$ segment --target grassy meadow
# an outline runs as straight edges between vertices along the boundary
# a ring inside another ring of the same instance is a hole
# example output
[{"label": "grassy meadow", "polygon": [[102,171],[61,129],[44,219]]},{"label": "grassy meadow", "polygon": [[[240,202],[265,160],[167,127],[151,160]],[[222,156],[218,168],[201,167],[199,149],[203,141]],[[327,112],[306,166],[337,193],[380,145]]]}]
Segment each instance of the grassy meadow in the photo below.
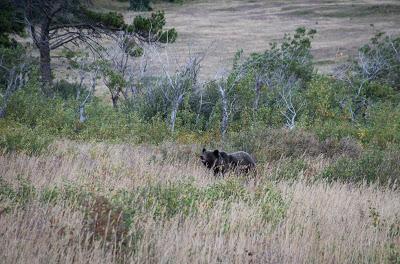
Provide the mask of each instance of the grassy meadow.
[{"label": "grassy meadow", "polygon": [[[51,150],[44,155],[34,156],[14,153],[2,155],[0,159],[1,175],[1,257],[4,263],[41,263],[45,262],[84,263],[260,263],[398,263],[400,240],[400,193],[391,187],[337,182],[329,183],[319,179],[319,174],[333,161],[321,155],[315,157],[303,156],[304,167],[296,169],[296,162],[283,158],[258,165],[259,175],[251,179],[229,175],[223,179],[214,177],[199,164],[198,156],[199,146],[192,145],[163,144],[159,146],[93,143],[77,143],[69,141],[60,141],[51,145]],[[285,178],[286,174],[294,179]]]}]

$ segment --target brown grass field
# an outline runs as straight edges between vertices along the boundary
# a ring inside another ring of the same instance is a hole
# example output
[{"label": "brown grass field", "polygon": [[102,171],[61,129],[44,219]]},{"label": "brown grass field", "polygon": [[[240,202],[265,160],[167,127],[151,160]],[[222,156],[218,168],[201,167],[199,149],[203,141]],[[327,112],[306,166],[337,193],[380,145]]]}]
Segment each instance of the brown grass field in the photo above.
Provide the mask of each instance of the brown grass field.
[{"label": "brown grass field", "polygon": [[[198,149],[195,145],[181,146],[166,144],[157,147],[79,143],[60,141],[53,145],[50,152],[45,155],[34,157],[18,154],[4,154],[0,156],[0,173],[4,182],[28,197],[26,202],[19,201],[17,207],[11,199],[2,199],[0,205],[0,257],[3,263],[398,263],[400,251],[400,192],[382,187],[308,181],[331,162],[322,156],[306,158],[308,167],[296,176],[304,180],[269,182],[275,171],[285,162],[281,159],[273,163],[259,164],[260,176],[257,181],[230,176],[226,179],[216,179],[198,163]],[[157,199],[148,206],[135,212],[129,228],[121,227],[119,207],[110,205],[110,201],[120,191],[130,192],[134,201],[123,210],[142,207],[135,204]],[[65,198],[44,202],[43,197],[45,191],[54,188],[61,193],[68,193],[70,186],[80,186],[78,190],[96,194],[84,205],[78,205],[80,197],[72,202]],[[188,207],[178,207],[178,211],[168,216],[162,213],[176,203],[194,195],[195,190],[212,190],[225,194],[214,201],[197,199]],[[178,189],[178,200],[148,195],[140,196],[139,188],[156,186],[161,194],[163,189],[181,183],[190,183],[189,192],[186,188]],[[30,182],[30,188],[35,188],[36,193],[22,192],[20,177]],[[137,238],[127,246],[120,241],[122,235]],[[221,186],[231,186],[225,192]],[[89,240],[90,234],[98,239]],[[185,208],[192,212],[186,215]]]},{"label": "brown grass field", "polygon": [[[165,9],[168,26],[175,27],[179,34],[178,41],[170,48],[177,56],[186,58],[189,50],[198,51],[208,50],[208,54],[203,64],[202,76],[206,78],[213,78],[218,70],[222,67],[230,67],[234,53],[239,49],[243,49],[245,54],[262,51],[268,48],[270,42],[282,40],[284,33],[293,33],[296,28],[302,26],[316,29],[317,33],[312,49],[319,69],[324,72],[329,72],[335,64],[345,61],[348,57],[356,52],[357,48],[367,42],[378,31],[383,31],[389,34],[400,34],[400,3],[396,1],[374,0],[338,1],[324,0],[320,1],[310,0],[281,1],[269,0],[248,1],[244,0],[218,0],[216,1],[190,1],[181,5],[156,5],[155,9]],[[136,13],[126,11],[125,16],[129,22]]]}]

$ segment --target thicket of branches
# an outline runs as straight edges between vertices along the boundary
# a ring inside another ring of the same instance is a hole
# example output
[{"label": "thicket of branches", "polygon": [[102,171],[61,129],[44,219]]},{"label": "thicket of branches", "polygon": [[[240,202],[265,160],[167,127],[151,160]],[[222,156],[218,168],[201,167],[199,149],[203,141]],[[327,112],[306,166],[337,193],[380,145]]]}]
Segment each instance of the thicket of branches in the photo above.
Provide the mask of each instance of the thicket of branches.
[{"label": "thicket of branches", "polygon": [[[7,66],[5,57],[1,69],[6,74],[1,78],[2,104],[2,117],[11,112],[13,116],[23,115],[32,127],[49,122],[45,113],[54,108],[65,112],[59,117],[64,123],[55,130],[74,138],[135,138],[139,141],[159,142],[168,137],[184,136],[189,138],[198,137],[209,140],[235,141],[238,147],[250,150],[260,144],[248,138],[257,138],[268,128],[284,128],[291,130],[301,128],[313,131],[322,139],[352,137],[364,142],[373,142],[382,146],[400,141],[396,123],[400,120],[398,77],[400,38],[379,34],[359,50],[358,56],[338,68],[332,76],[321,75],[315,72],[311,52],[311,43],[316,31],[299,28],[291,35],[285,35],[281,43],[271,43],[269,48],[262,52],[245,57],[241,51],[237,52],[231,70],[222,69],[217,72],[214,79],[204,82],[198,80],[201,64],[207,50],[200,53],[190,53],[185,61],[177,62],[168,48],[159,45],[163,36],[170,34],[162,30],[165,21],[162,13],[157,13],[147,20],[140,18],[129,27],[113,36],[111,45],[94,53],[66,50],[65,55],[72,70],[78,78],[76,83],[57,82],[54,87],[55,99],[41,97],[30,102],[24,100],[29,97],[37,98],[31,94],[37,83],[37,74],[24,64],[15,63]],[[147,35],[142,31],[143,41],[134,41],[132,36],[150,20],[159,22],[153,32]],[[96,85],[103,83],[108,91],[109,105],[95,95]],[[29,109],[31,103],[42,105],[37,108],[39,121]],[[17,92],[22,87],[30,87],[31,90]],[[68,104],[60,103],[58,98],[66,100]],[[144,41],[150,37],[154,37],[154,41]],[[388,121],[384,115],[391,115]],[[24,85],[27,81],[33,85]]]}]

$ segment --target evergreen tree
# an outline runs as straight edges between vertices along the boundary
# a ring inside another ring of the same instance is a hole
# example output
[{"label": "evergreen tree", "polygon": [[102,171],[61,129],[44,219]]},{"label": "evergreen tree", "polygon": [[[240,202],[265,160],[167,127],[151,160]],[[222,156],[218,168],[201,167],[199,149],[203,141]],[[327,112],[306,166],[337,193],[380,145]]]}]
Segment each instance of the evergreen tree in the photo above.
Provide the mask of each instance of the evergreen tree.
[{"label": "evergreen tree", "polygon": [[[16,10],[23,13],[24,19],[31,34],[34,43],[39,50],[40,54],[40,73],[44,92],[50,97],[53,93],[51,87],[52,82],[51,63],[51,51],[68,44],[73,44],[78,45],[84,43],[95,52],[101,48],[100,38],[105,35],[109,35],[126,30],[128,26],[124,21],[122,14],[114,12],[102,13],[91,10],[88,5],[88,1],[82,0],[13,0]],[[130,26],[131,35],[147,42],[156,42],[160,40],[148,32],[153,33],[150,29],[145,34],[143,30],[136,30],[136,26]],[[153,22],[151,18],[143,18],[150,26],[158,21]],[[158,31],[157,34],[163,34]]]}]

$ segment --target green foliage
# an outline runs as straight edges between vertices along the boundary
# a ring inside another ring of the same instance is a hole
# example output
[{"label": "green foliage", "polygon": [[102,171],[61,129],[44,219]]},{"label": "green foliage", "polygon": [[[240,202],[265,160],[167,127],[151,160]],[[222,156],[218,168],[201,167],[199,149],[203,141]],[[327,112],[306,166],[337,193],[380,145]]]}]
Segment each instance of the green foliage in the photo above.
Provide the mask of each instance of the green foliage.
[{"label": "green foliage", "polygon": [[162,11],[156,11],[158,12],[152,13],[150,17],[138,16],[135,17],[131,25],[127,26],[127,30],[130,34],[134,32],[145,38],[152,39],[159,42],[166,43],[174,43],[177,37],[177,31],[173,28],[166,31],[164,29],[166,22],[165,17],[165,13]]},{"label": "green foliage", "polygon": [[[199,189],[192,184],[183,182],[182,183],[163,185],[150,185],[147,187],[141,188],[133,192],[122,191],[111,197],[113,204],[121,206],[122,205],[129,215],[142,214],[149,211],[155,219],[171,218],[179,214],[184,216],[188,216],[196,213],[201,205],[207,208],[213,207],[217,201],[223,201],[227,202],[242,198],[243,187],[237,184],[229,182],[210,186],[204,189]],[[239,187],[242,191],[237,192]]]},{"label": "green foliage", "polygon": [[351,123],[348,119],[343,120],[334,120],[318,121],[318,120],[310,125],[309,129],[315,132],[321,141],[322,140],[335,139],[339,139],[349,137],[361,139],[364,135],[364,130],[359,128],[355,125]]},{"label": "green foliage", "polygon": [[104,27],[111,29],[117,30],[118,29],[122,29],[126,27],[123,16],[122,14],[115,12],[109,12],[105,13],[97,12],[90,10],[84,7],[80,7],[79,9],[82,13],[87,21],[96,24],[100,24]]},{"label": "green foliage", "polygon": [[307,106],[305,110],[305,119],[304,121],[312,123],[316,121],[324,121],[338,119],[342,118],[344,115],[340,108],[339,101],[341,97],[345,92],[344,87],[340,85],[332,78],[320,75],[314,75],[307,88],[304,94],[304,97],[307,103]]},{"label": "green foliage", "polygon": [[20,21],[23,21],[23,14],[15,9],[11,0],[2,0],[0,3],[0,47],[4,47],[9,48],[17,45],[15,40],[9,37],[9,34],[19,34],[19,35],[23,34],[25,29],[24,24]]},{"label": "green foliage", "polygon": [[49,135],[53,135],[68,134],[73,130],[76,113],[76,110],[74,109],[75,103],[71,101],[65,101],[61,98],[50,99],[43,96],[40,90],[38,81],[33,78],[26,88],[18,92],[11,100],[8,109],[8,119],[24,125],[35,131]]},{"label": "green foliage", "polygon": [[279,164],[273,172],[271,180],[272,180],[281,181],[279,180],[292,181],[298,180],[301,178],[302,174],[307,167],[307,166],[303,159],[299,158],[286,158],[288,159],[284,159],[280,160]]},{"label": "green foliage", "polygon": [[264,221],[271,222],[276,224],[280,221],[284,219],[288,206],[288,202],[284,200],[281,194],[272,184],[267,182],[262,185],[256,190],[255,194],[255,198],[261,206],[261,211],[262,217]]},{"label": "green foliage", "polygon": [[168,30],[160,32],[158,35],[158,41],[162,43],[171,43],[175,42],[178,36],[178,34],[175,28],[173,28]]},{"label": "green foliage", "polygon": [[65,100],[72,99],[76,97],[78,89],[82,89],[80,88],[78,83],[70,83],[64,80],[60,80],[53,85],[53,89],[56,95],[57,96]]},{"label": "green foliage", "polygon": [[130,5],[130,9],[138,11],[151,11],[152,9],[150,3],[152,1],[148,0],[129,0]]},{"label": "green foliage", "polygon": [[330,166],[321,174],[321,178],[331,181],[339,181],[361,183],[359,182],[376,183],[385,186],[390,186],[397,187],[400,180],[400,153],[397,146],[384,151],[380,150],[371,150],[363,153],[359,159],[342,158],[338,159],[334,164]]},{"label": "green foliage", "polygon": [[232,179],[227,179],[229,180],[218,182],[204,190],[204,198],[206,201],[213,202],[218,200],[222,200],[227,202],[242,201],[249,201],[250,197],[248,191],[244,188],[242,184],[236,180]]},{"label": "green foliage", "polygon": [[148,142],[155,144],[162,142],[170,135],[164,120],[156,116],[144,122],[136,113],[122,110],[118,111],[98,98],[94,98],[86,107],[86,114],[88,118],[85,123],[80,123],[78,111],[79,102],[75,101],[76,85],[61,81],[55,87],[62,86],[58,93],[56,98],[52,99],[43,96],[40,90],[38,81],[33,77],[25,88],[16,93],[11,99],[7,109],[7,119],[0,119],[0,148],[4,151],[23,151],[29,154],[40,154],[56,138],[68,138],[78,140],[111,141],[115,142],[128,141],[134,143]]},{"label": "green foliage", "polygon": [[1,65],[4,67],[0,67],[0,91],[2,94],[5,90],[7,85],[8,79],[8,74],[7,70],[11,69],[19,64],[23,62],[29,63],[30,62],[26,61],[26,56],[25,58],[26,53],[25,49],[20,45],[16,45],[11,47],[3,47],[0,43],[0,47]]},{"label": "green foliage", "polygon": [[13,187],[0,177],[0,201],[5,204],[12,206],[23,206],[32,200],[37,194],[37,190],[32,185],[29,180],[22,178],[22,177],[17,179],[18,183],[16,187]]},{"label": "green foliage", "polygon": [[144,206],[144,210],[154,210],[153,212],[155,218],[170,218],[178,214],[188,215],[188,214],[193,212],[196,208],[196,203],[199,198],[199,191],[195,187],[190,184],[179,184],[165,187],[159,186],[150,187],[143,190],[141,196],[146,198]]},{"label": "green foliage", "polygon": [[[371,68],[379,66],[380,68],[379,72],[375,75],[373,79],[391,86],[398,90],[400,89],[400,59],[399,55],[400,45],[400,37],[392,37],[385,35],[382,31],[373,37],[369,43],[361,47],[360,51],[363,56],[364,61],[368,61],[371,65],[367,66]],[[358,64],[358,70],[361,75],[369,75],[362,68],[360,64]]]},{"label": "green foliage", "polygon": [[130,217],[150,212],[155,219],[168,219],[177,215],[185,216],[189,216],[200,213],[206,213],[218,204],[223,203],[228,209],[230,204],[236,202],[242,202],[254,205],[260,205],[262,217],[267,221],[278,222],[284,217],[287,205],[278,190],[268,183],[260,186],[254,198],[250,193],[237,179],[229,179],[201,188],[197,187],[190,183],[186,182],[163,185],[150,185],[134,191],[120,191],[110,197],[110,201],[116,206],[122,207],[126,214]]},{"label": "green foliage", "polygon": [[363,136],[362,139],[365,142],[371,143],[380,147],[384,148],[393,144],[400,144],[400,104],[394,107],[391,103],[385,102],[387,103],[380,103],[373,106],[368,112],[368,124]]},{"label": "green foliage", "polygon": [[263,53],[253,53],[246,63],[247,63],[252,70],[252,72],[265,78],[271,79],[276,70],[281,69],[286,77],[293,76],[302,81],[302,87],[309,81],[310,81],[314,70],[313,65],[311,51],[311,42],[316,32],[315,30],[307,30],[302,27],[296,29],[295,33],[293,35],[285,34],[284,38],[281,44],[279,46],[276,42],[270,43],[270,48]]},{"label": "green foliage", "polygon": [[147,187],[141,188],[133,192],[121,191],[111,197],[112,204],[116,206],[120,206],[126,213],[132,217],[136,215],[150,212],[155,219],[168,219],[177,215],[185,217],[200,213],[207,213],[208,210],[220,203],[224,203],[229,208],[230,203],[243,202],[250,204],[260,205],[261,215],[266,221],[276,223],[283,219],[285,214],[287,205],[280,193],[275,187],[268,183],[261,185],[257,190],[254,198],[238,179],[229,179],[201,188],[197,187],[190,183],[186,182],[164,185],[151,185]]},{"label": "green foliage", "polygon": [[104,60],[99,63],[101,67],[101,70],[103,74],[103,76],[106,80],[106,84],[111,94],[115,94],[123,92],[127,84],[127,82],[121,72],[113,68],[113,65],[107,61]]},{"label": "green foliage", "polygon": [[[248,58],[241,62],[242,56],[240,51],[235,55],[233,69],[227,80],[228,93],[230,102],[235,101],[234,111],[231,116],[230,124],[235,126],[235,120],[240,120],[236,124],[239,128],[245,126],[253,121],[261,120],[271,126],[283,126],[287,121],[285,115],[292,114],[288,109],[287,101],[290,101],[293,108],[297,110],[296,116],[300,114],[300,110],[304,105],[304,91],[314,75],[314,69],[311,52],[311,42],[316,30],[307,30],[304,28],[298,28],[293,35],[285,35],[281,45],[275,42],[270,44],[270,48],[262,53],[254,53]],[[253,112],[251,116],[247,114],[251,109]]]},{"label": "green foliage", "polygon": [[[123,212],[126,223],[130,225],[135,217],[147,215],[151,216],[156,220],[162,220],[169,219],[178,215],[184,217],[189,217],[195,214],[208,214],[209,210],[222,203],[228,211],[232,203],[242,202],[252,206],[259,206],[261,216],[265,221],[277,223],[282,220],[286,212],[287,204],[278,190],[271,184],[267,182],[259,185],[253,196],[245,187],[241,182],[236,179],[229,179],[220,181],[204,187],[198,187],[189,182],[182,182],[167,184],[152,184],[132,190],[128,190],[108,191],[106,196],[102,197],[104,202],[115,208],[120,208]],[[21,178],[16,186],[12,186],[0,178],[0,201],[6,201],[15,206],[21,206],[31,201],[36,197],[43,203],[54,203],[58,201],[62,201],[80,210],[88,210],[87,206],[98,200],[99,196],[96,192],[88,192],[84,186],[66,183],[60,187],[47,187],[41,190],[34,188],[29,181]]]},{"label": "green foliage", "polygon": [[358,156],[361,151],[361,147],[354,139],[345,137],[337,139],[332,138],[321,140],[313,133],[298,129],[291,130],[275,129],[267,129],[261,126],[255,126],[246,131],[246,133],[241,132],[235,133],[230,133],[228,139],[228,145],[229,149],[236,150],[238,149],[247,151],[255,156],[258,162],[273,161],[283,158],[292,158],[294,159],[301,158],[305,155],[310,156],[318,156],[322,154],[328,156],[333,157],[342,155],[351,156]]},{"label": "green foliage", "polygon": [[9,120],[0,119],[0,148],[5,152],[21,151],[30,154],[39,154],[47,148],[49,144],[53,141],[52,137],[46,134],[46,131],[36,129],[32,129],[22,124],[17,123],[13,121]]}]

